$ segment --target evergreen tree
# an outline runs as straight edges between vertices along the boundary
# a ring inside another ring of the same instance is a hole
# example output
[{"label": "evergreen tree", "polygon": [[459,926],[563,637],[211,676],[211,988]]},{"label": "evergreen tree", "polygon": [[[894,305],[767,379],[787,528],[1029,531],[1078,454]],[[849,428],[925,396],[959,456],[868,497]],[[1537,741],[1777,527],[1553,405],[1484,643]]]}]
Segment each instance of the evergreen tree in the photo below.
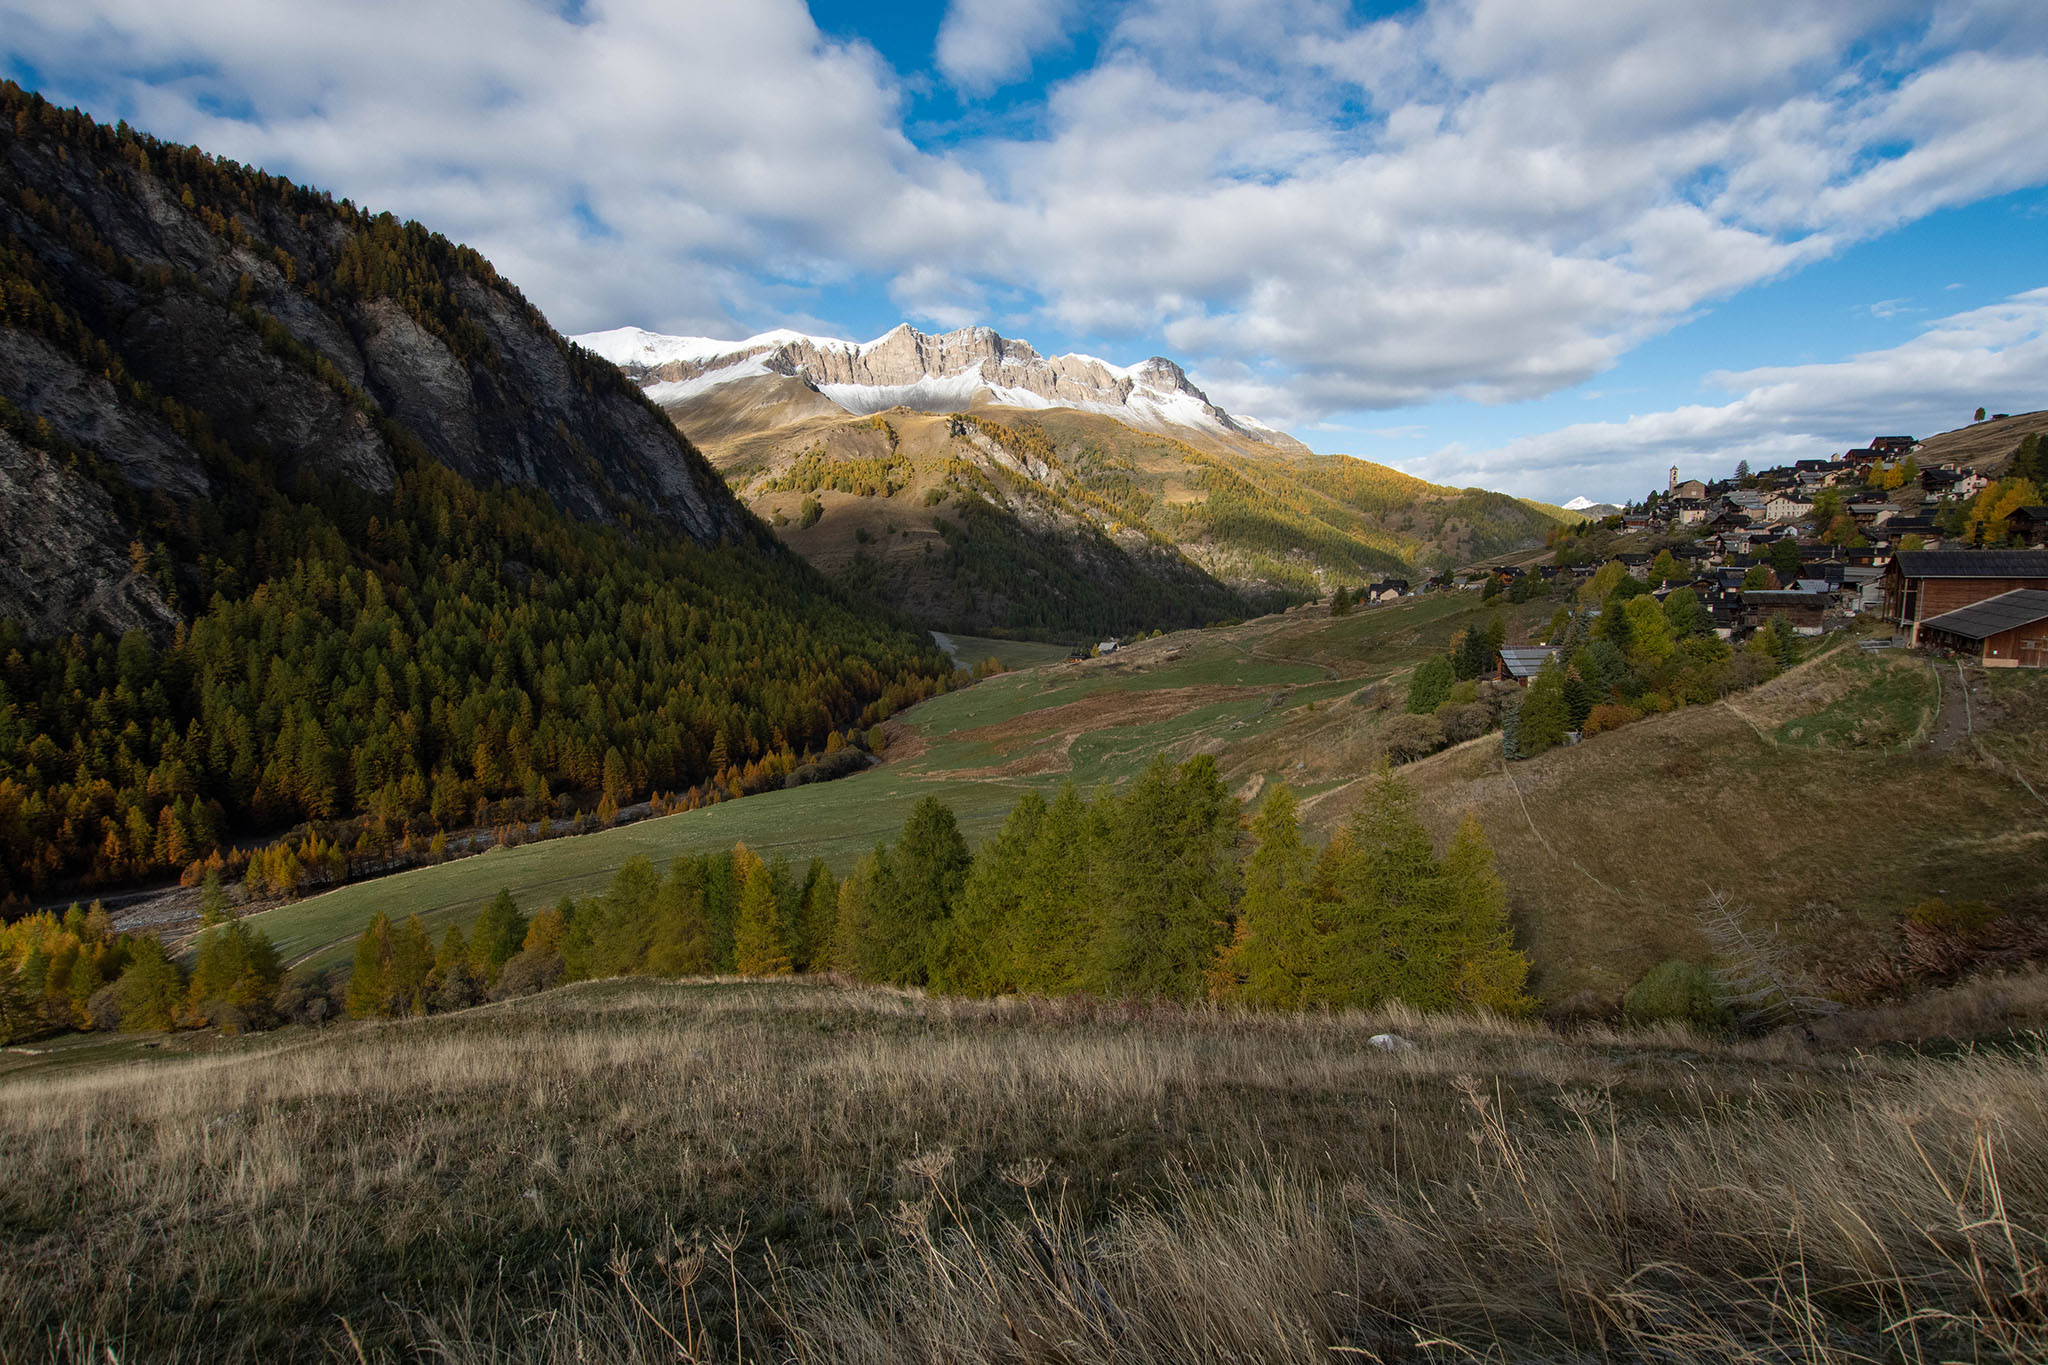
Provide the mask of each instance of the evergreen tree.
[{"label": "evergreen tree", "polygon": [[1341,617],[1350,614],[1353,608],[1353,602],[1347,586],[1339,585],[1332,599],[1330,610],[1332,616]]},{"label": "evergreen tree", "polygon": [[502,889],[479,916],[470,941],[470,962],[477,979],[486,984],[494,984],[504,963],[520,950],[527,930],[526,921],[519,911],[509,889]]},{"label": "evergreen tree", "polygon": [[1437,869],[1429,836],[1412,812],[1409,789],[1384,767],[1370,782],[1352,821],[1319,860],[1316,877],[1329,904],[1331,935],[1316,993],[1321,1000],[1340,1005],[1366,1005],[1397,998],[1422,1009],[1449,1004],[1448,976],[1432,946],[1442,940]]},{"label": "evergreen tree", "polygon": [[1511,1014],[1525,1013],[1533,1006],[1525,991],[1529,963],[1525,955],[1514,948],[1507,910],[1506,888],[1498,873],[1494,855],[1475,816],[1468,811],[1440,864],[1446,938],[1445,950],[1451,964],[1453,993],[1465,1007]]},{"label": "evergreen tree", "polygon": [[155,1031],[169,1029],[176,1023],[178,1012],[186,994],[184,981],[178,967],[154,936],[144,935],[131,941],[129,964],[117,983],[122,1028],[127,1031]]},{"label": "evergreen tree", "polygon": [[802,887],[796,923],[798,929],[793,946],[793,959],[799,970],[810,972],[825,970],[830,964],[832,937],[837,914],[838,884],[823,858],[814,858],[809,867]]},{"label": "evergreen tree", "polygon": [[459,924],[450,923],[435,956],[429,980],[429,989],[433,1006],[438,1009],[460,1009],[476,1003],[479,995],[469,961],[467,944]]},{"label": "evergreen tree", "polygon": [[1713,628],[1712,614],[1700,601],[1696,592],[1690,586],[1674,590],[1668,595],[1663,606],[1664,615],[1675,637],[1681,639],[1712,634]]},{"label": "evergreen tree", "polygon": [[1236,871],[1237,805],[1225,788],[1213,756],[1197,755],[1175,771],[1164,756],[1157,757],[1123,795],[1098,802],[1099,848],[1094,881],[1105,919],[1089,979],[1107,994],[1191,999],[1200,995],[1225,935]]},{"label": "evergreen tree", "polygon": [[389,966],[391,929],[388,916],[380,911],[359,937],[345,994],[345,1008],[351,1018],[385,1017],[390,1013]]},{"label": "evergreen tree", "polygon": [[429,981],[435,957],[434,946],[423,920],[414,912],[391,932],[386,982],[386,989],[393,1013],[421,1015],[428,1011]]},{"label": "evergreen tree", "polygon": [[1418,665],[1411,677],[1406,704],[1407,710],[1413,714],[1431,714],[1448,699],[1456,680],[1451,659],[1443,655],[1435,655]]},{"label": "evergreen tree", "polygon": [[233,915],[233,908],[223,888],[220,870],[216,867],[209,867],[202,880],[200,903],[200,921],[203,927],[221,923]]},{"label": "evergreen tree", "polygon": [[1520,703],[1517,738],[1524,757],[1534,757],[1563,742],[1570,725],[1570,708],[1567,701],[1564,672],[1553,658],[1546,663],[1525,691]]},{"label": "evergreen tree", "polygon": [[1047,804],[1033,791],[1021,797],[997,833],[975,854],[955,911],[943,925],[932,959],[930,985],[937,990],[983,997],[1016,990],[1012,946],[1032,849],[1046,817]]},{"label": "evergreen tree", "polygon": [[1019,991],[1053,995],[1069,993],[1082,987],[1088,964],[1095,959],[1100,924],[1090,865],[1093,855],[1090,811],[1071,781],[1064,784],[1044,813],[1027,854],[1008,944],[1009,975]]},{"label": "evergreen tree", "polygon": [[774,881],[767,867],[754,859],[742,884],[740,904],[735,921],[735,969],[743,976],[778,976],[791,974],[792,966],[785,945]]},{"label": "evergreen tree", "polygon": [[859,859],[839,887],[831,954],[831,966],[835,970],[874,980],[871,929],[873,887],[881,874],[881,867],[886,855],[883,846],[879,846]]},{"label": "evergreen tree", "polygon": [[928,795],[913,808],[897,841],[882,864],[872,886],[869,931],[874,979],[897,985],[923,985],[928,978],[932,954],[940,927],[949,915],[967,876],[971,858],[951,809]]},{"label": "evergreen tree", "polygon": [[1649,568],[1649,580],[1653,585],[1662,586],[1675,581],[1683,581],[1687,576],[1685,570],[1681,567],[1669,548],[1660,551]]},{"label": "evergreen tree", "polygon": [[712,931],[708,908],[704,865],[696,859],[676,858],[654,896],[651,911],[652,922],[644,969],[655,975],[673,977],[703,975],[712,969]]},{"label": "evergreen tree", "polygon": [[1310,885],[1316,857],[1301,840],[1295,797],[1283,783],[1267,794],[1251,827],[1255,845],[1244,870],[1244,890],[1238,911],[1233,940],[1221,956],[1215,978],[1216,995],[1274,1008],[1297,1008],[1312,999],[1320,969],[1321,942]]},{"label": "evergreen tree", "polygon": [[242,1014],[244,1022],[260,1026],[271,1014],[282,969],[277,953],[266,935],[235,920],[201,933],[188,997],[195,1010],[209,1011],[221,1004],[230,1006]]}]

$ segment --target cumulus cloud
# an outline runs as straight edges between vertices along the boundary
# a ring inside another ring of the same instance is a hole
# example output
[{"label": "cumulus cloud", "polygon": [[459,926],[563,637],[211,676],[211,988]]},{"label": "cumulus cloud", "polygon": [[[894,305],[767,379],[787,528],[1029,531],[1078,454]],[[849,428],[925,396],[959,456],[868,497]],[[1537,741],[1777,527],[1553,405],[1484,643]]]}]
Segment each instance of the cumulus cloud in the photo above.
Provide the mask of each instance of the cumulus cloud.
[{"label": "cumulus cloud", "polygon": [[1977,406],[2021,412],[2039,401],[2048,377],[2048,287],[1935,321],[1907,343],[1833,362],[1714,373],[1706,380],[1712,388],[1738,395],[1726,403],[1690,405],[1613,422],[1581,423],[1481,450],[1449,446],[1401,466],[1419,476],[1457,485],[1478,485],[1561,500],[1578,493],[1620,502],[1661,486],[1663,473],[1672,463],[1706,476],[1724,476],[1745,458],[1754,467],[1837,453],[1881,433],[1929,434],[1964,424]]},{"label": "cumulus cloud", "polygon": [[[330,7],[262,0],[0,1],[0,51],[46,76],[52,96],[420,218],[481,248],[570,331],[623,324],[736,336],[882,294],[928,324],[979,320],[999,300],[1007,323],[1173,350],[1222,404],[1288,424],[1451,397],[1510,403],[1582,384],[1640,342],[1721,299],[1933,210],[2048,180],[2048,7],[2003,0],[1741,0],[1690,8],[1653,0],[1435,0],[1391,18],[1361,20],[1346,0],[1131,0],[1093,16],[1103,36],[1092,68],[1057,83],[1017,122],[961,124],[924,146],[907,131],[904,78],[863,43],[825,38],[799,0],[589,0],[569,13],[528,0],[371,0]],[[953,0],[933,60],[962,91],[982,91],[1025,71],[1078,14],[1071,0],[1043,6]]]},{"label": "cumulus cloud", "polygon": [[960,90],[982,94],[1029,72],[1033,57],[1064,42],[1079,0],[1039,0],[1035,3],[1021,3],[1017,0],[950,0],[936,41],[935,60],[940,72]]}]

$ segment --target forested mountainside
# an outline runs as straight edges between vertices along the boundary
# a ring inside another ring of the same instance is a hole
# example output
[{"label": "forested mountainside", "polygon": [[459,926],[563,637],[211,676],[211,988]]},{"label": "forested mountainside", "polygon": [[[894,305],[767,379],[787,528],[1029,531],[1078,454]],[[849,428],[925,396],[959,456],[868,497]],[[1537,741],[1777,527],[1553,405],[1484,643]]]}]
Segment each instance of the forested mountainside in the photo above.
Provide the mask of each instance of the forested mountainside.
[{"label": "forested mountainside", "polygon": [[0,83],[0,854],[0,897],[175,871],[227,840],[312,819],[354,818],[361,852],[495,812],[522,820],[698,783],[733,790],[944,684],[950,668],[925,639],[857,607],[776,543],[655,408],[611,367],[566,343],[482,257],[425,229],[231,162],[97,122]]},{"label": "forested mountainside", "polygon": [[937,628],[1068,638],[1190,625],[1277,608],[1385,576],[1418,577],[1429,570],[1538,544],[1565,516],[1498,493],[1436,486],[1369,461],[1278,449],[1251,454],[1137,429],[1108,415],[1060,408],[1027,411],[990,405],[951,415],[899,408],[865,417],[741,401],[749,390],[734,383],[664,406],[681,429],[696,438],[736,492],[811,562]]}]

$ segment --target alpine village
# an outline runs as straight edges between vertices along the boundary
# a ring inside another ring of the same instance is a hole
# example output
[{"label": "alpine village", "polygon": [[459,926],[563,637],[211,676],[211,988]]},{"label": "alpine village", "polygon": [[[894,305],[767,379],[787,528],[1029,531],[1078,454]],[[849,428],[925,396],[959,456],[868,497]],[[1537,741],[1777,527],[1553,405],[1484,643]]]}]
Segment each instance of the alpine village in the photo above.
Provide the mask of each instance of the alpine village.
[{"label": "alpine village", "polygon": [[853,343],[780,331],[729,344],[628,329],[566,337],[482,254],[418,223],[7,84],[0,86],[0,894],[0,1359],[81,1361],[1922,1362],[2048,1361],[2048,411],[1984,412],[1768,468],[1700,452],[1630,502],[1550,504],[1326,453],[1214,403],[1178,364],[1051,356],[981,325]]}]

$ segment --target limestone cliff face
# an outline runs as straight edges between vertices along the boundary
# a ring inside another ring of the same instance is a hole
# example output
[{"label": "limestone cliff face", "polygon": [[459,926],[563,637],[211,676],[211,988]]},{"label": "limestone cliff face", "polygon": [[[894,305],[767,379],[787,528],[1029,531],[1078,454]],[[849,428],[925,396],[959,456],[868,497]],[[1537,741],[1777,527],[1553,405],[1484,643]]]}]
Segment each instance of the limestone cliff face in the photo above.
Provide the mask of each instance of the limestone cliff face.
[{"label": "limestone cliff face", "polygon": [[980,326],[932,336],[904,324],[864,345],[779,332],[731,344],[696,338],[668,338],[630,328],[573,338],[619,366],[681,420],[726,385],[754,383],[771,375],[797,380],[847,411],[864,414],[901,406],[928,412],[954,412],[978,406],[1064,407],[1110,415],[1139,428],[1242,448],[1265,447],[1303,454],[1307,448],[1278,430],[1232,416],[1211,402],[1175,362],[1159,356],[1129,367],[1082,355],[1043,356],[1028,343]]},{"label": "limestone cliff face", "polygon": [[[83,121],[11,116],[0,131],[0,387],[15,437],[7,453],[10,499],[0,546],[0,613],[52,628],[160,626],[166,606],[129,581],[121,484],[174,504],[220,500],[255,468],[282,490],[346,483],[373,495],[389,492],[408,461],[426,454],[478,484],[533,487],[579,519],[654,518],[704,543],[763,533],[687,440],[631,384],[566,343],[486,262],[416,227],[373,217],[310,192],[183,149],[123,139]],[[76,517],[69,530],[27,526],[30,506]]]}]

